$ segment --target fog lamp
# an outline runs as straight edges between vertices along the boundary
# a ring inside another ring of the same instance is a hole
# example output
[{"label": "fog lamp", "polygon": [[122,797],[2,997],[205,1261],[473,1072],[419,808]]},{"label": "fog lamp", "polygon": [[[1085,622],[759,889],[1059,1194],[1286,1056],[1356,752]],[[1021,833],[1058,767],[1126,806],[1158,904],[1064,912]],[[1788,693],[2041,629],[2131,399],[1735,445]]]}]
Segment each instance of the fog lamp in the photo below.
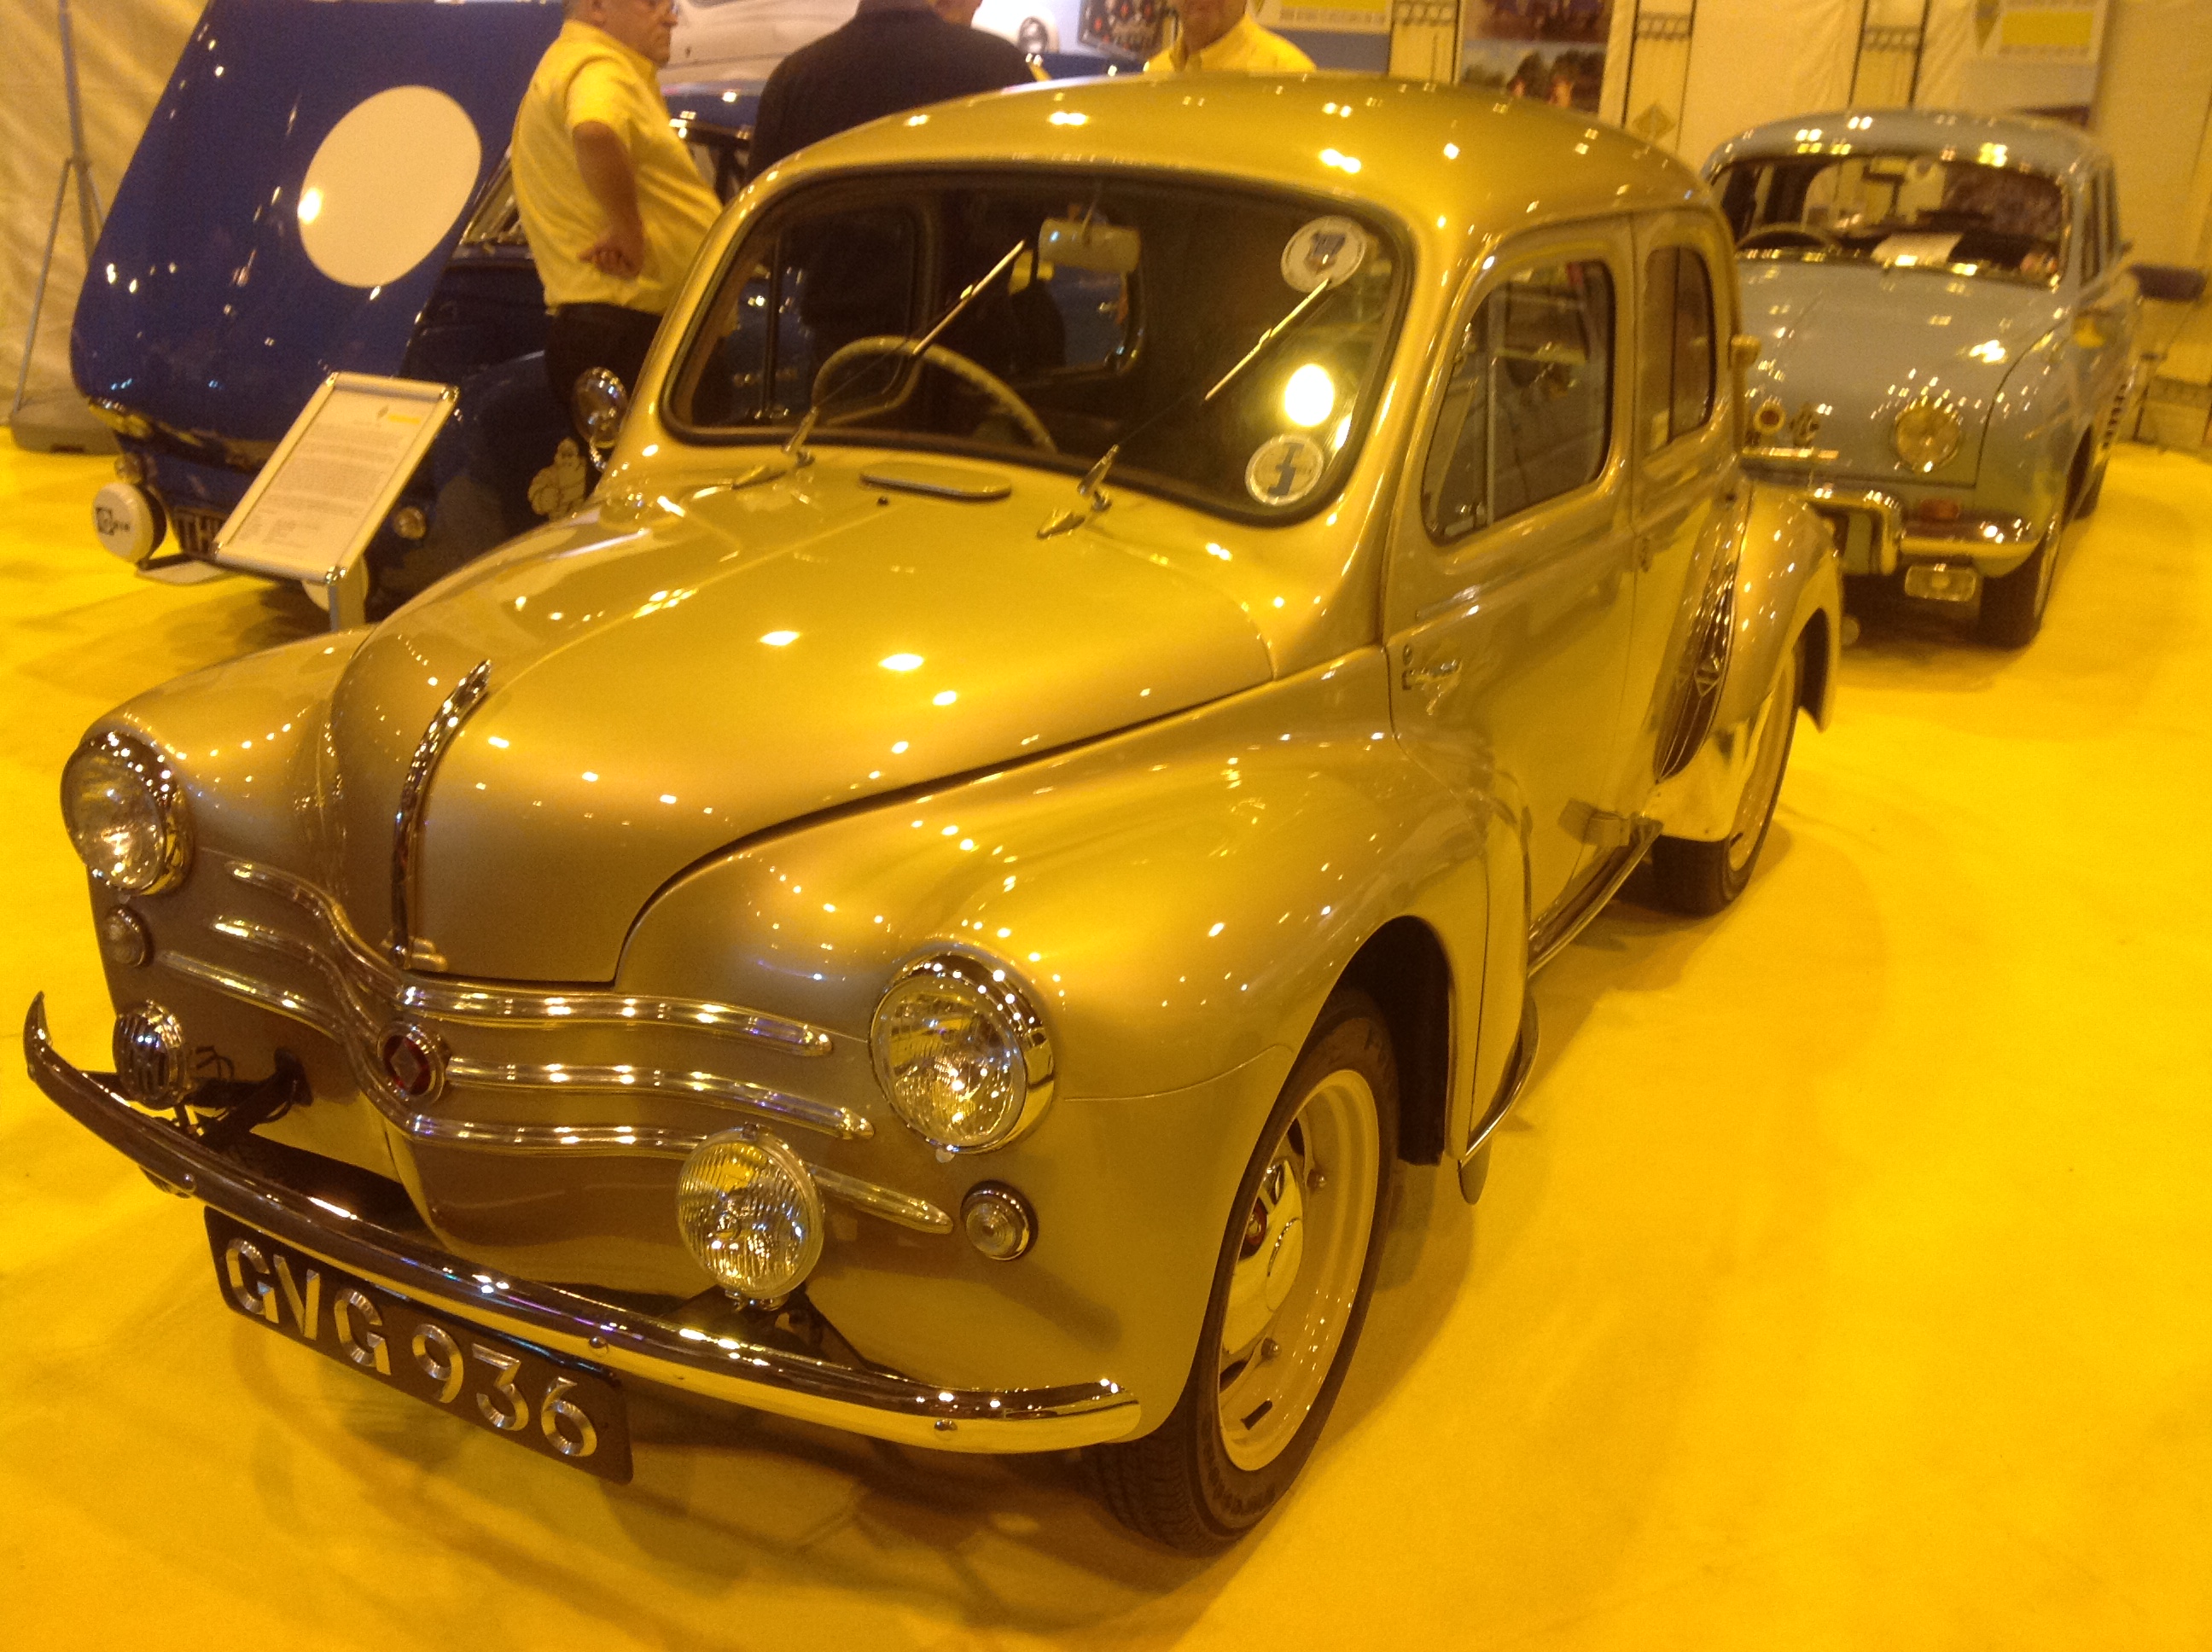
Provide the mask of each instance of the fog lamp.
[{"label": "fog lamp", "polygon": [[190,1078],[185,1038],[178,1017],[160,1005],[146,1001],[119,1012],[112,1033],[112,1053],[119,1086],[128,1098],[151,1108],[173,1108],[187,1092]]},{"label": "fog lamp", "polygon": [[1041,1019],[1005,969],[960,955],[942,955],[909,964],[894,981],[878,1006],[871,1029],[872,1052],[879,1084],[901,1120],[930,1143],[948,1152],[980,1151],[1005,1145],[1036,1121],[1051,1094],[1054,1066],[1051,1043]]},{"label": "fog lamp", "polygon": [[1979,588],[1980,575],[1972,565],[1958,566],[1938,563],[1918,563],[1907,566],[1902,584],[1907,597],[1942,602],[1960,603],[1972,601]]},{"label": "fog lamp", "polygon": [[114,888],[137,894],[158,893],[180,881],[190,863],[191,844],[185,799],[165,756],[141,739],[117,730],[89,738],[69,761],[63,775],[62,802],[65,823],[79,855],[96,879]]},{"label": "fog lamp", "polygon": [[1959,450],[1961,434],[1960,421],[1953,410],[1939,403],[1918,400],[1899,411],[1893,428],[1893,445],[1902,460],[1924,473],[1933,471],[1951,459]]},{"label": "fog lamp", "polygon": [[677,1203],[679,1230],[688,1250],[727,1295],[742,1301],[773,1302],[784,1297],[805,1280],[820,1258],[824,1237],[821,1197],[807,1169],[781,1140],[752,1127],[740,1126],[709,1137],[691,1151],[680,1170]]}]

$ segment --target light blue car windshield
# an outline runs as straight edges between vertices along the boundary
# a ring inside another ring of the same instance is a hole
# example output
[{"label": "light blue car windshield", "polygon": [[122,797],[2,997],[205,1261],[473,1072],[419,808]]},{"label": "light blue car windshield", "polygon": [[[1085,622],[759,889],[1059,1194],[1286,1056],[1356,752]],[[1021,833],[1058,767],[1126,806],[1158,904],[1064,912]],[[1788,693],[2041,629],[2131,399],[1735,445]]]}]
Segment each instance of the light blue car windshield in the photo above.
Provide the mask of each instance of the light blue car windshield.
[{"label": "light blue car windshield", "polygon": [[1930,268],[1951,274],[1993,275],[2045,283],[2055,282],[2063,264],[2068,210],[2063,191],[2051,179],[2005,165],[1928,155],[1853,154],[1756,157],[1729,163],[1713,179],[1713,188],[1744,254],[1778,258],[1863,260],[1897,268]]}]

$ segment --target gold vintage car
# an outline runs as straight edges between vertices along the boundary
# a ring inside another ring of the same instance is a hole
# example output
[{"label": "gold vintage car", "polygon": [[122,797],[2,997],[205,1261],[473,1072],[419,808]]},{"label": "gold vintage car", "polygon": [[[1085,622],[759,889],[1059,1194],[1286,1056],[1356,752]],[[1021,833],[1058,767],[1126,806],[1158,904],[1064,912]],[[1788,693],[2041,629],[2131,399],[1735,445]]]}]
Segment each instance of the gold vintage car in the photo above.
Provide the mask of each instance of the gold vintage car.
[{"label": "gold vintage car", "polygon": [[66,1063],[32,1007],[26,1048],[46,1092],[168,1187],[204,1200],[222,1299],[276,1330],[543,1453],[618,1479],[629,1472],[621,1380],[653,1382],[912,1445],[994,1453],[1092,1447],[1109,1502],[1140,1530],[1193,1548],[1224,1543],[1261,1516],[1310,1455],[1359,1333],[1396,1163],[1453,1161],[1469,1200],[1534,1053],[1528,979],[1649,856],[1665,900],[1710,913],[1744,888],[1770,821],[1799,708],[1824,720],[1836,678],[1839,584],[1826,532],[1798,500],[1741,476],[1736,286],[1728,231],[1691,172],[1655,150],[1558,112],[1439,87],[1317,76],[1052,85],[917,113],[820,144],[750,188],[716,231],[658,343],[591,504],[458,574],[379,626],[282,647],[166,685],[99,721],[63,781],[118,1010],[112,1077]]}]

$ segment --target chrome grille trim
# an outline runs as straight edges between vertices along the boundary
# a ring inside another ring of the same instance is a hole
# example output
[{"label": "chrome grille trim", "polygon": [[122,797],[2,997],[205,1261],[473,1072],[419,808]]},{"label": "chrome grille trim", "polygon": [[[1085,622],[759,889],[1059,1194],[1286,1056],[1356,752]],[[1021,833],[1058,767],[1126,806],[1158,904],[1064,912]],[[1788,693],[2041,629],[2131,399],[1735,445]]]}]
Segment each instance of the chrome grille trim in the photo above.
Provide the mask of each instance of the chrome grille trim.
[{"label": "chrome grille trim", "polygon": [[690,1096],[705,1102],[741,1106],[848,1139],[864,1139],[873,1136],[872,1121],[848,1108],[790,1095],[745,1081],[702,1071],[674,1072],[626,1065],[495,1064],[454,1057],[447,1066],[447,1077],[454,1083],[538,1090],[641,1090]]},{"label": "chrome grille trim", "polygon": [[678,998],[644,998],[609,992],[534,993],[428,981],[398,972],[358,940],[327,896],[290,874],[252,862],[228,859],[226,869],[234,880],[290,901],[313,917],[328,946],[327,953],[287,935],[288,956],[342,966],[354,987],[396,1008],[475,1024],[614,1024],[646,1023],[682,1026],[769,1044],[788,1054],[817,1057],[830,1054],[834,1043],[830,1033],[805,1023],[719,1002]]},{"label": "chrome grille trim", "polygon": [[[707,1139],[707,1133],[630,1123],[529,1124],[475,1121],[410,1112],[367,1069],[362,1039],[346,1036],[338,1011],[249,975],[181,953],[166,951],[158,959],[162,967],[243,1001],[287,1017],[324,1034],[346,1052],[362,1091],[383,1116],[416,1141],[523,1153],[635,1154],[682,1158]],[[512,1084],[533,1089],[589,1090],[626,1090],[679,1094],[714,1104],[732,1103],[766,1112],[787,1123],[806,1124],[851,1139],[872,1134],[869,1121],[844,1110],[705,1073],[670,1075],[634,1068],[501,1066],[455,1059],[445,1070],[450,1084]],[[951,1218],[929,1201],[801,1159],[823,1193],[902,1225],[933,1235],[951,1232]],[[841,1116],[856,1127],[840,1131],[801,1114],[772,1108],[761,1099]],[[544,1076],[556,1071],[574,1076],[561,1080]]]},{"label": "chrome grille trim", "polygon": [[[673,1071],[626,1064],[494,1063],[456,1056],[446,1068],[453,1082],[547,1090],[647,1091],[737,1108],[846,1139],[870,1139],[874,1134],[872,1121],[853,1109],[704,1070]],[[364,1090],[380,1097],[385,1092],[377,1075],[366,1066],[365,1053],[390,1017],[376,991],[307,940],[252,920],[224,914],[210,926],[218,935],[319,971],[337,996],[337,1006],[187,955],[166,952],[161,961],[176,972],[310,1026],[344,1049]],[[416,1008],[402,997],[398,1007]]]}]

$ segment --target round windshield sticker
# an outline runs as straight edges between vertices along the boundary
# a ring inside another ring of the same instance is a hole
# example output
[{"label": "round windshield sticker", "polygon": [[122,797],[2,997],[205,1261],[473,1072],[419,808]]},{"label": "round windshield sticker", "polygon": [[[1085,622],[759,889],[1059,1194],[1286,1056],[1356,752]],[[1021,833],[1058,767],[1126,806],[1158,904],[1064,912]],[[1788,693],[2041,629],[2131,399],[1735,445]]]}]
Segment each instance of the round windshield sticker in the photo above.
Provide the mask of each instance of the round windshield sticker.
[{"label": "round windshield sticker", "polygon": [[1278,435],[1262,445],[1249,461],[1245,475],[1248,491],[1261,503],[1278,506],[1293,504],[1311,493],[1319,482],[1327,462],[1327,453],[1322,444],[1313,437],[1301,433]]},{"label": "round windshield sticker", "polygon": [[1367,247],[1366,235],[1354,221],[1340,216],[1328,216],[1310,221],[1294,234],[1283,252],[1280,270],[1286,282],[1297,291],[1310,292],[1325,280],[1340,283],[1355,273],[1363,261]]}]

